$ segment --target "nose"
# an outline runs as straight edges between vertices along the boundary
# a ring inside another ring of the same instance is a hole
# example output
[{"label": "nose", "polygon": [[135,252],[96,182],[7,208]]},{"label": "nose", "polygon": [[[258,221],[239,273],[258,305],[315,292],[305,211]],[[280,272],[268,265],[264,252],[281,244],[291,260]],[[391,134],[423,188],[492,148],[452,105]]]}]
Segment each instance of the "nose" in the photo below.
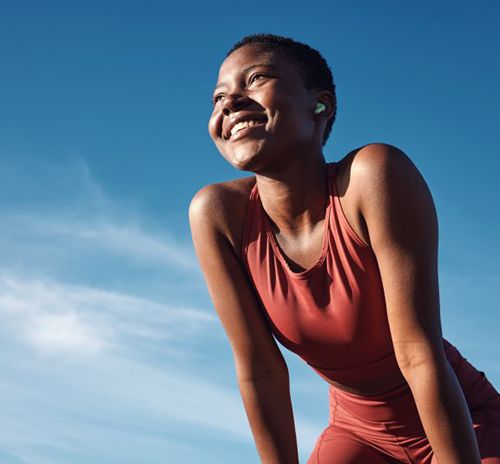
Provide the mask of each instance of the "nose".
[{"label": "nose", "polygon": [[223,114],[228,117],[230,113],[239,110],[248,104],[247,98],[240,94],[229,94],[224,97],[224,101],[222,109]]}]

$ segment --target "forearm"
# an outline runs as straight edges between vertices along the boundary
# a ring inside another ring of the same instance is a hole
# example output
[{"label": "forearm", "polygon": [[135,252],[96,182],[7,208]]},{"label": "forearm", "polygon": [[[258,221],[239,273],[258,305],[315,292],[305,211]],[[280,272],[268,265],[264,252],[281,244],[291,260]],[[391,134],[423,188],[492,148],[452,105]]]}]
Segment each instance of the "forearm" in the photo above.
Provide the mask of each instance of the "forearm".
[{"label": "forearm", "polygon": [[471,416],[464,395],[457,378],[449,363],[445,362],[442,366],[436,367],[436,364],[425,363],[409,368],[403,373],[412,391],[422,424],[437,461],[442,464],[480,464],[480,456],[476,436],[473,429]]},{"label": "forearm", "polygon": [[298,456],[296,434],[288,379],[272,380],[239,381],[239,386],[244,405],[260,459],[263,464],[298,464]]}]

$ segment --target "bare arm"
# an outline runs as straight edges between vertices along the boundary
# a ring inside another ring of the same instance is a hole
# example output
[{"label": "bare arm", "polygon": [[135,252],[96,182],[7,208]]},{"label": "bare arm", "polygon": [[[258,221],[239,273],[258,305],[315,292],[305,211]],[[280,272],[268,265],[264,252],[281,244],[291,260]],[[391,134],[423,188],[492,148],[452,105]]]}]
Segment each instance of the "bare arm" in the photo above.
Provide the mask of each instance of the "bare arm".
[{"label": "bare arm", "polygon": [[439,301],[437,256],[438,252],[438,221],[432,197],[426,183],[413,163],[404,153],[392,146],[383,144],[375,144],[362,148],[353,163],[352,175],[360,189],[360,208],[367,225],[372,248],[377,258],[382,278],[387,307],[388,318],[398,364],[412,391],[425,432],[438,462],[444,464],[465,464],[480,463],[480,455],[468,407],[459,383],[453,370],[449,364],[443,349]]},{"label": "bare arm", "polygon": [[298,455],[295,428],[290,394],[288,370],[285,361],[272,336],[253,288],[225,233],[220,214],[221,209],[228,206],[220,190],[216,185],[210,185],[199,191],[191,201],[189,215],[193,243],[202,269],[210,296],[227,335],[232,349],[239,388],[249,422],[262,463],[269,464],[298,464]]}]

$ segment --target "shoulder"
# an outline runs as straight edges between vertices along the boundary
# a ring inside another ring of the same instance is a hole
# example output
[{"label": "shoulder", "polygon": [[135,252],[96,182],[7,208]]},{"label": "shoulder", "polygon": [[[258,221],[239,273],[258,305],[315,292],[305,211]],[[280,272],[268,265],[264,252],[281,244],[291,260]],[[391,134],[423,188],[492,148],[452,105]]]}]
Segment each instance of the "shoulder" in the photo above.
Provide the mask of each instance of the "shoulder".
[{"label": "shoulder", "polygon": [[402,150],[396,146],[384,143],[372,143],[356,149],[347,154],[339,163],[339,178],[346,179],[354,192],[360,206],[369,202],[371,198],[400,193],[404,194],[416,189],[422,190],[427,187],[422,175],[410,157]]},{"label": "shoulder", "polygon": [[250,193],[255,183],[255,176],[251,176],[224,182],[209,184],[197,191],[191,200],[189,207],[189,218],[191,225],[195,222],[202,222],[204,226],[224,235],[228,239],[235,251],[239,250],[244,224],[245,217]]},{"label": "shoulder", "polygon": [[378,224],[383,220],[398,219],[399,209],[403,208],[409,212],[417,214],[423,210],[427,211],[426,216],[433,207],[431,194],[423,177],[409,156],[399,148],[393,145],[385,143],[371,143],[352,150],[338,162],[337,188],[342,199],[342,205],[347,217],[364,241],[372,245],[372,234],[369,229]]},{"label": "shoulder", "polygon": [[375,143],[365,146],[359,149],[353,157],[350,170],[352,182],[357,195],[359,211],[366,223],[372,246],[376,249],[377,243],[382,244],[401,242],[409,246],[413,243],[435,242],[437,238],[437,216],[431,192],[424,178],[409,156],[400,149],[390,144]]},{"label": "shoulder", "polygon": [[385,143],[370,143],[349,152],[343,159],[339,161],[339,167],[349,166],[351,174],[357,178],[365,176],[385,172],[396,169],[401,169],[405,167],[416,167],[408,155],[401,149],[393,145]]},{"label": "shoulder", "polygon": [[417,167],[410,157],[398,147],[392,145],[381,143],[374,143],[361,148],[357,154],[355,163],[353,163],[353,172],[358,182],[364,186],[365,194],[381,194],[385,193],[408,195],[422,193],[428,189],[427,185],[422,175]]}]

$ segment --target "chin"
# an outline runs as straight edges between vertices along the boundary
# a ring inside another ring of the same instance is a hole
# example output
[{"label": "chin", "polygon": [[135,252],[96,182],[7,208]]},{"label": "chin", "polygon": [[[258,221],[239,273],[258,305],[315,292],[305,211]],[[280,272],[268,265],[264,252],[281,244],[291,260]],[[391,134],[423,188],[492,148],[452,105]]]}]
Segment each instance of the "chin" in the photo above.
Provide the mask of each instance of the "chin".
[{"label": "chin", "polygon": [[239,143],[222,155],[226,160],[229,163],[238,170],[255,172],[255,170],[265,162],[266,156],[270,151],[268,147],[264,147],[262,141],[256,141],[254,140],[243,143]]}]

